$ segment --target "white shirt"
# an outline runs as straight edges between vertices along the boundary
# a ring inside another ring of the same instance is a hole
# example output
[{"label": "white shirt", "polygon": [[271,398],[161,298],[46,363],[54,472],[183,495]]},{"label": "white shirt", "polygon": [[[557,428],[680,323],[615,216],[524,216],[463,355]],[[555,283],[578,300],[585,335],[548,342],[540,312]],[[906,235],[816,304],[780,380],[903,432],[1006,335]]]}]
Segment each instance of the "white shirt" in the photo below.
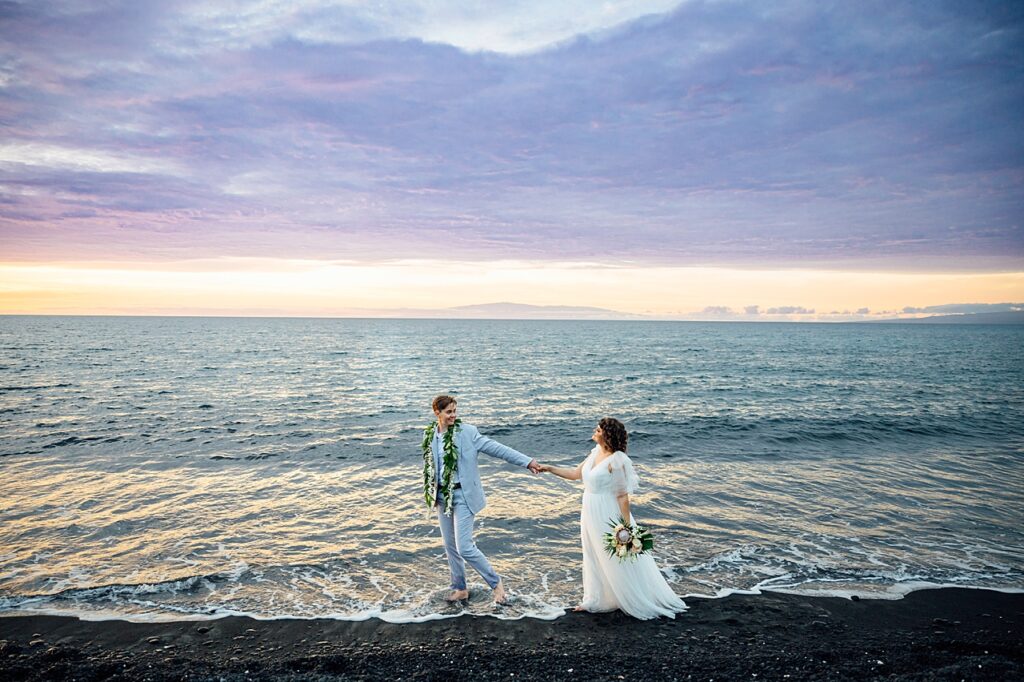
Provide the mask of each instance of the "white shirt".
[{"label": "white shirt", "polygon": [[[432,446],[437,484],[440,488],[442,482],[443,464],[443,455],[444,449],[443,434],[439,429],[435,429],[434,441]],[[460,483],[457,465],[453,475],[453,483]]]}]

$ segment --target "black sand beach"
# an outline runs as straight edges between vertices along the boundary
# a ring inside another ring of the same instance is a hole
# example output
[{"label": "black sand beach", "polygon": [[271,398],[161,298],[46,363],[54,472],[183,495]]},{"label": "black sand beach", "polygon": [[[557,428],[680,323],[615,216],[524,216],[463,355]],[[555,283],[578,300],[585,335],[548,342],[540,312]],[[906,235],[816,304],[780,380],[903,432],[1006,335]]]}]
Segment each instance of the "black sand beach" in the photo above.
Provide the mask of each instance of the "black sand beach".
[{"label": "black sand beach", "polygon": [[454,680],[564,679],[711,680],[905,679],[910,680],[1024,680],[1024,595],[980,590],[942,589],[915,592],[898,601],[815,598],[778,594],[688,600],[690,610],[676,619],[640,622],[620,614],[569,614],[554,621],[504,621],[487,617],[469,617],[400,625],[378,621],[288,620],[260,621],[239,617],[208,621],[142,624],[119,621],[89,622],[67,617],[17,616],[0,618],[0,675],[4,680],[193,679],[375,680],[379,679]]}]

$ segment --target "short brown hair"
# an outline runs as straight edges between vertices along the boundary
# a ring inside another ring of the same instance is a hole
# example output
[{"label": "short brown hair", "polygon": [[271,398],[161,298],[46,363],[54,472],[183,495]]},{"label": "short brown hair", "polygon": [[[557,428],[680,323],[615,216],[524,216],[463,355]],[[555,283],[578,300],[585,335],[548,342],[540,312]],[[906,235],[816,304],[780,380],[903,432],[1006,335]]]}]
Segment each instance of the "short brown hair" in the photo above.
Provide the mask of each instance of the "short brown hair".
[{"label": "short brown hair", "polygon": [[432,402],[432,408],[434,412],[441,412],[453,403],[457,403],[457,399],[453,396],[442,394],[434,398]]}]

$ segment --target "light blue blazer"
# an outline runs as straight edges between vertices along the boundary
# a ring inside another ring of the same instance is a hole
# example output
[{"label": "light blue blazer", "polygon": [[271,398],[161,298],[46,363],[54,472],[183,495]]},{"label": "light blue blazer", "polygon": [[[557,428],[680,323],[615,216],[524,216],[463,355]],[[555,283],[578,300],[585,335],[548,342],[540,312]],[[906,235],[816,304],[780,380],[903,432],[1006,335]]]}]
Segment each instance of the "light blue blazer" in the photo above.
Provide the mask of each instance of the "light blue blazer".
[{"label": "light blue blazer", "polygon": [[[456,444],[458,451],[458,478],[464,498],[471,512],[476,515],[487,505],[478,468],[479,453],[482,452],[518,466],[527,467],[532,460],[532,458],[482,435],[475,426],[463,422],[456,436]],[[437,440],[432,443],[434,457],[444,453],[438,453]]]}]

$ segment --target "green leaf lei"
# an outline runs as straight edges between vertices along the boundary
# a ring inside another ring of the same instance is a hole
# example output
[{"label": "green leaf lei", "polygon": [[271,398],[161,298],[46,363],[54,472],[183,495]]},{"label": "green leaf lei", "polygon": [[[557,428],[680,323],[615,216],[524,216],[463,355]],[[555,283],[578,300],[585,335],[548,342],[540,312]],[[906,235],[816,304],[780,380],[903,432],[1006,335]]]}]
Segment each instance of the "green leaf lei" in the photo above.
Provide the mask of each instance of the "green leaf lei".
[{"label": "green leaf lei", "polygon": [[[457,418],[452,426],[447,429],[443,436],[443,467],[441,477],[440,486],[445,498],[445,515],[451,516],[452,512],[454,484],[453,475],[457,467],[458,452],[454,439],[455,434],[461,430],[461,420]],[[435,470],[432,449],[432,443],[438,423],[433,420],[424,430],[424,437],[422,443],[422,449],[424,461],[424,496],[428,508],[433,508],[436,502],[434,494],[437,484],[437,474]]]}]

